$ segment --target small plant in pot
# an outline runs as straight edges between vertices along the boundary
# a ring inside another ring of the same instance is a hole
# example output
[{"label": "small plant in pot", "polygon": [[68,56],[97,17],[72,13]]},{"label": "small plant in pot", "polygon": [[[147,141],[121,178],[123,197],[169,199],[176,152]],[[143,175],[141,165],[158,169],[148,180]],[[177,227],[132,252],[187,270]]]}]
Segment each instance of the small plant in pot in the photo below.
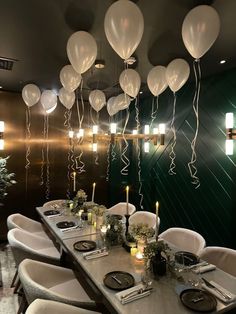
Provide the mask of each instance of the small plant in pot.
[{"label": "small plant in pot", "polygon": [[170,249],[168,245],[169,244],[164,243],[164,241],[160,240],[161,241],[148,243],[147,245],[144,249],[144,255],[145,265],[147,269],[150,268],[150,269],[153,273],[155,277],[162,276],[166,274],[166,267],[170,257]]},{"label": "small plant in pot", "polygon": [[107,232],[106,233],[106,239],[108,243],[112,246],[118,245],[122,244],[123,240],[122,234],[123,230],[122,222],[113,215],[108,215],[106,218],[106,225],[108,228]]},{"label": "small plant in pot", "polygon": [[133,236],[137,242],[137,246],[139,251],[142,253],[144,252],[144,248],[145,248],[147,244],[147,240],[151,238],[155,235],[155,230],[151,227],[148,226],[148,224],[142,223],[136,223],[138,224],[134,224],[130,225],[130,232],[131,236]]}]

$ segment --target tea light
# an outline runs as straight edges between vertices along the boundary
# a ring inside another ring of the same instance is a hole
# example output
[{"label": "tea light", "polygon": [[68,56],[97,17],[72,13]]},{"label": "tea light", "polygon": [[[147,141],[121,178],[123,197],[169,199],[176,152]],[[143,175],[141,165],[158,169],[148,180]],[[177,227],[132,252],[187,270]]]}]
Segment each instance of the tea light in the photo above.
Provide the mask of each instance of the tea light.
[{"label": "tea light", "polygon": [[130,251],[131,256],[136,256],[136,254],[138,250],[136,247],[132,247],[131,246]]},{"label": "tea light", "polygon": [[79,210],[78,215],[79,219],[81,219],[82,214],[84,211],[83,210]]},{"label": "tea light", "polygon": [[92,221],[92,213],[90,211],[88,214],[88,222],[91,223]]},{"label": "tea light", "polygon": [[138,250],[135,256],[137,260],[143,260],[143,253],[142,253],[139,251]]},{"label": "tea light", "polygon": [[70,203],[69,206],[69,207],[72,211],[73,207],[73,203]]},{"label": "tea light", "polygon": [[102,225],[101,228],[102,235],[103,233],[104,235],[107,231],[107,226],[106,225]]},{"label": "tea light", "polygon": [[94,227],[95,229],[96,227],[96,220],[93,225]]}]

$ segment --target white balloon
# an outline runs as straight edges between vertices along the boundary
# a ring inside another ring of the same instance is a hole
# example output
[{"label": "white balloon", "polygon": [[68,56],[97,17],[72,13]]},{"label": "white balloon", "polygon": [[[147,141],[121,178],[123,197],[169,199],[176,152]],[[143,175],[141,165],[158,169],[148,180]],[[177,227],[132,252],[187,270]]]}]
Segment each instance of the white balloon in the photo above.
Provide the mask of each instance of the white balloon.
[{"label": "white balloon", "polygon": [[46,90],[42,92],[40,100],[42,105],[46,112],[47,112],[54,107],[57,103],[57,95],[51,90]]},{"label": "white balloon", "polygon": [[41,93],[38,87],[34,84],[28,84],[23,88],[22,93],[22,97],[27,106],[30,107],[37,103],[39,101]]},{"label": "white balloon", "polygon": [[109,115],[112,116],[118,112],[119,110],[116,109],[115,106],[114,107],[116,97],[112,97],[108,100],[107,105],[107,110]]},{"label": "white balloon", "polygon": [[141,83],[141,81],[140,76],[138,72],[132,69],[125,69],[121,74],[119,78],[119,82],[121,87],[124,92],[130,96],[135,98],[138,94],[140,89]]},{"label": "white balloon", "polygon": [[149,89],[154,96],[157,96],[161,94],[166,89],[168,85],[166,79],[166,68],[163,66],[155,66],[155,67],[151,69],[149,73],[148,72],[147,82]]},{"label": "white balloon", "polygon": [[59,99],[62,104],[69,110],[71,109],[75,101],[75,93],[73,92],[68,92],[64,87],[60,89],[59,94]]},{"label": "white balloon", "polygon": [[193,58],[198,59],[202,57],[210,48],[213,44],[217,38],[219,33],[220,27],[220,20],[219,16],[217,12],[213,7],[206,5],[201,5],[192,9],[186,16],[183,23],[182,28],[182,36],[184,44],[186,48]]},{"label": "white balloon", "polygon": [[116,109],[118,113],[119,110],[123,110],[128,108],[130,104],[131,100],[129,96],[126,94],[123,93],[119,95],[115,98],[114,103],[115,111]]},{"label": "white balloon", "polygon": [[104,22],[104,26],[105,32],[107,39],[111,46],[121,58],[125,60],[131,56],[136,49],[140,42],[143,34],[144,26],[144,21],[142,13],[139,8],[136,4],[130,1],[126,0],[120,0],[115,2],[111,5],[106,13]]},{"label": "white balloon", "polygon": [[46,111],[47,114],[49,114],[53,112],[56,108],[57,106],[57,102],[53,107],[47,110]]},{"label": "white balloon", "polygon": [[188,63],[183,59],[177,58],[179,59],[175,59],[168,64],[166,71],[166,79],[169,86],[172,91],[175,92],[177,91],[185,84],[189,77],[190,72],[190,68]]},{"label": "white balloon", "polygon": [[67,65],[63,67],[60,72],[60,80],[62,85],[68,92],[72,92],[76,89],[77,89],[80,84],[81,80],[81,75],[75,71],[73,67],[71,65]]},{"label": "white balloon", "polygon": [[97,112],[101,110],[105,104],[106,103],[106,99],[105,95],[102,91],[98,90],[94,90],[90,92],[89,97],[89,102],[90,104]]},{"label": "white balloon", "polygon": [[80,31],[73,33],[70,37],[67,43],[67,54],[70,62],[76,72],[80,73],[80,74],[85,72],[91,67],[95,60],[97,55],[97,45],[95,40],[92,35],[87,32],[83,31]]}]

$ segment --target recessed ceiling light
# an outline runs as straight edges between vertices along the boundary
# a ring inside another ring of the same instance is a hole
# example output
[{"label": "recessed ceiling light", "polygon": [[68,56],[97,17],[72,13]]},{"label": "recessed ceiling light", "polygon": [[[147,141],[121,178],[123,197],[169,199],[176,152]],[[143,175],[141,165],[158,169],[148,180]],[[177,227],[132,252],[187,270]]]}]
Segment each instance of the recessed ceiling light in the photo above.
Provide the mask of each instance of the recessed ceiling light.
[{"label": "recessed ceiling light", "polygon": [[226,63],[226,60],[222,60],[221,59],[220,64],[222,64]]},{"label": "recessed ceiling light", "polygon": [[138,92],[141,94],[143,94],[143,91]]},{"label": "recessed ceiling light", "polygon": [[4,87],[0,86],[0,90],[1,89]]}]

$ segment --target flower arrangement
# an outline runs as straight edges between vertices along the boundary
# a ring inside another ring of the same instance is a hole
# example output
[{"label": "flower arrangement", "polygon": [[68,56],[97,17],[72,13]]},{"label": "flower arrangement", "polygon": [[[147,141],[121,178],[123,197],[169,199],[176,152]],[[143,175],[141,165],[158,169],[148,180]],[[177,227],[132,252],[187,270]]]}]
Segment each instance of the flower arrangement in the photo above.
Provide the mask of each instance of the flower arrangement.
[{"label": "flower arrangement", "polygon": [[108,215],[106,218],[106,227],[107,225],[106,239],[109,243],[111,245],[120,245],[123,241],[122,233],[123,229],[122,222],[113,215]]},{"label": "flower arrangement", "polygon": [[87,195],[84,190],[80,189],[80,191],[79,189],[76,195],[76,198],[79,199],[83,199],[85,202],[87,198]]},{"label": "flower arrangement", "polygon": [[7,163],[7,161],[9,158],[9,156],[5,158],[0,157],[0,200],[3,200],[8,193],[6,192],[7,188],[13,185],[14,184],[16,184],[16,181],[12,178],[16,175],[13,173],[8,173],[8,171],[6,167]]},{"label": "flower arrangement", "polygon": [[163,252],[164,254],[167,258],[168,259],[170,255],[170,248],[168,245],[168,244],[161,240],[161,241],[156,242],[152,242],[148,243],[146,247],[144,249],[144,259],[147,261],[151,260],[151,258],[157,254],[159,252]]},{"label": "flower arrangement", "polygon": [[107,209],[104,205],[96,205],[98,206],[93,206],[92,211],[96,216],[101,216],[99,217],[103,216],[103,215]]},{"label": "flower arrangement", "polygon": [[77,193],[73,200],[73,210],[74,212],[78,211],[76,209],[79,205],[83,205],[83,204],[87,199],[87,195],[84,190],[80,189]]},{"label": "flower arrangement", "polygon": [[149,238],[153,237],[155,233],[155,230],[151,227],[148,226],[148,224],[140,223],[136,224],[134,224],[130,225],[130,233],[137,241],[140,240],[147,240]]}]

